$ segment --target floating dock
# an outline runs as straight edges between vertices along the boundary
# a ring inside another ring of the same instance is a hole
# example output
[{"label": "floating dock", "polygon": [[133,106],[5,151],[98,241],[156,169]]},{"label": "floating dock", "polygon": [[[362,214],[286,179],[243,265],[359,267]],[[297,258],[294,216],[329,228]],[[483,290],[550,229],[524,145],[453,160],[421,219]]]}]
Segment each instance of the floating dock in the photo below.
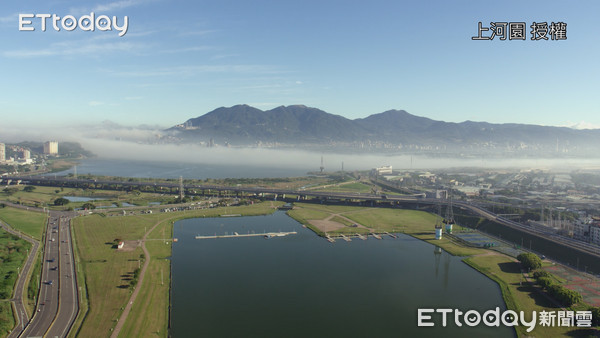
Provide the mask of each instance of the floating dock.
[{"label": "floating dock", "polygon": [[388,235],[393,238],[397,238],[397,235],[389,233],[390,232],[385,232],[386,235]]},{"label": "floating dock", "polygon": [[353,238],[357,238],[363,240],[367,240],[369,236],[373,236],[375,238],[379,240],[383,239],[382,235],[387,235],[391,237],[392,238],[398,238],[398,236],[389,232],[377,233],[372,232],[368,234],[361,234],[357,233],[353,234],[336,234],[334,235],[326,234],[325,237],[326,240],[332,243],[334,243],[336,239],[342,239],[347,242],[351,242]]},{"label": "floating dock", "polygon": [[292,232],[273,232],[259,233],[239,234],[236,232],[231,235],[218,235],[200,236],[202,235],[195,236],[195,239],[208,239],[225,238],[229,238],[252,237],[263,237],[267,238],[276,237],[283,237],[289,235],[298,234],[294,231]]}]

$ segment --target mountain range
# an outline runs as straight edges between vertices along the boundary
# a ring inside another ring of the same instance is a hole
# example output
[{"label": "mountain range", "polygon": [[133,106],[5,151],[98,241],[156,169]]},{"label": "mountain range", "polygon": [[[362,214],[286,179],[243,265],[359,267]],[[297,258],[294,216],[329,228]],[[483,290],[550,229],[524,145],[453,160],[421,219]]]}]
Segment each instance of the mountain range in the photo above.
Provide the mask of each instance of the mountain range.
[{"label": "mountain range", "polygon": [[222,107],[198,117],[192,118],[179,125],[173,127],[167,130],[183,142],[207,142],[207,144],[252,145],[264,145],[363,149],[384,149],[402,151],[421,151],[444,152],[478,151],[572,153],[595,152],[600,141],[600,129],[586,130],[577,130],[565,127],[556,127],[522,124],[498,124],[468,121],[457,123],[439,121],[413,115],[403,110],[390,110],[354,120],[302,105],[281,106],[265,111],[246,105],[237,105],[230,107]]}]

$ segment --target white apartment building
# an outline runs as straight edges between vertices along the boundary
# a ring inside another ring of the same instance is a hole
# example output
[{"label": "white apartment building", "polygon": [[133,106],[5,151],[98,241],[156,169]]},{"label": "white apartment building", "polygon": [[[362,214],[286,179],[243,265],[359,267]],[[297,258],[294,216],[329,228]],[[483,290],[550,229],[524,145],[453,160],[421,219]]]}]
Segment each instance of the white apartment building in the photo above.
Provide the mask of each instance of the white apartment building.
[{"label": "white apartment building", "polygon": [[58,154],[58,142],[56,141],[47,141],[46,143],[45,141],[43,148],[44,154],[47,154],[54,155]]}]

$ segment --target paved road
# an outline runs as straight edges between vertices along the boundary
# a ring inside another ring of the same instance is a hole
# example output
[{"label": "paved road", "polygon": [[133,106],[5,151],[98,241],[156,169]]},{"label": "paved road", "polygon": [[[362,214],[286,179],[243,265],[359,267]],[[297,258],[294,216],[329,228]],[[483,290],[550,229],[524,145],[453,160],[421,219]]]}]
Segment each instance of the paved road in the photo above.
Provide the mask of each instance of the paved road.
[{"label": "paved road", "polygon": [[59,262],[58,271],[60,275],[59,281],[60,285],[59,302],[59,308],[58,313],[54,321],[46,335],[48,337],[65,337],[71,328],[79,310],[79,299],[77,290],[76,275],[70,227],[71,220],[69,216],[61,215],[59,222],[58,236],[60,240],[59,247]]},{"label": "paved road", "polygon": [[55,268],[58,263],[58,243],[56,234],[52,232],[53,228],[57,226],[59,219],[56,215],[51,215],[48,221],[46,231],[44,256],[43,258],[41,276],[41,285],[36,310],[29,324],[23,333],[21,337],[40,337],[44,335],[50,326],[55,317],[58,310],[58,295],[59,289],[58,276],[58,272]]},{"label": "paved road", "polygon": [[[79,311],[77,286],[70,229],[71,213],[58,211],[50,211],[46,231],[41,276],[41,285],[36,309],[31,319],[20,337],[63,337],[67,335]],[[6,203],[8,205],[24,209],[33,210],[37,209],[14,205]]]},{"label": "paved road", "polygon": [[34,261],[38,251],[40,243],[29,236],[17,231],[1,222],[0,223],[3,229],[12,234],[16,235],[32,244],[32,246],[27,259],[18,277],[15,288],[12,301],[15,305],[16,313],[18,320],[17,326],[13,330],[7,337],[9,338],[18,337],[29,322],[29,317],[25,308],[24,296],[26,293],[25,285],[28,279],[28,275],[34,264]]}]

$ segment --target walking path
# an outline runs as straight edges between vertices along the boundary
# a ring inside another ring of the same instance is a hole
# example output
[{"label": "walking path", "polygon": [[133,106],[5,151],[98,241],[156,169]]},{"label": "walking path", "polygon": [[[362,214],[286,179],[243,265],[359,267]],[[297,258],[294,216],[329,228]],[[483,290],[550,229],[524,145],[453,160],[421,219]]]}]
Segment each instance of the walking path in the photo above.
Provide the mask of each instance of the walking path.
[{"label": "walking path", "polygon": [[144,264],[141,269],[138,282],[121,316],[118,320],[117,324],[112,333],[110,338],[115,338],[119,336],[120,331],[125,323],[138,294],[141,288],[144,279],[145,273],[150,262],[151,258],[150,254],[145,245],[146,240],[148,235],[160,224],[167,221],[171,220],[173,218],[169,218],[164,220],[159,221],[148,231],[144,235],[142,241],[142,248],[144,252],[145,258]]}]

